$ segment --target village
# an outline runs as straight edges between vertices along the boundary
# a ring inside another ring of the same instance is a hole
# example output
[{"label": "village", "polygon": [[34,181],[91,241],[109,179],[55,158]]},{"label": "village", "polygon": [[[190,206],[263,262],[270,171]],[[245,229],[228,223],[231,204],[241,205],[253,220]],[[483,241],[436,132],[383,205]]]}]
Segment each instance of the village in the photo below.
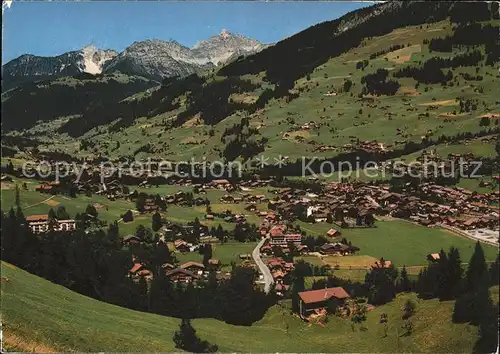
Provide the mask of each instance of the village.
[{"label": "village", "polygon": [[[366,229],[376,230],[379,221],[400,220],[427,228],[445,229],[460,236],[498,247],[500,195],[498,191],[482,194],[458,187],[450,187],[426,182],[395,192],[390,184],[379,184],[356,181],[332,182],[309,181],[301,185],[287,185],[272,178],[263,179],[256,177],[246,180],[215,179],[207,182],[175,177],[162,181],[156,178],[135,178],[137,185],[130,184],[130,175],[121,180],[111,177],[99,182],[94,172],[75,182],[68,178],[57,181],[43,180],[33,188],[35,192],[54,196],[67,195],[77,199],[80,194],[101,196],[110,201],[122,200],[131,204],[131,208],[121,215],[122,224],[133,223],[134,217],[151,215],[157,226],[154,231],[158,237],[155,242],[165,242],[180,262],[162,264],[166,277],[173,283],[196,285],[200,282],[206,282],[212,272],[220,282],[231,277],[231,268],[236,264],[254,269],[260,274],[254,282],[267,293],[272,292],[279,298],[289,298],[296,262],[305,262],[312,275],[325,277],[341,270],[345,261],[359,253],[360,247],[344,236],[349,230]],[[309,321],[321,322],[332,299],[339,304],[350,296],[346,289],[339,287],[320,289],[300,292],[300,316]],[[26,220],[33,233],[42,234],[49,230],[74,231],[82,219],[59,218],[45,214],[29,215],[27,209]],[[136,282],[142,279],[149,282],[153,279],[153,272],[139,256],[135,255],[128,276]],[[227,240],[250,242],[246,253],[232,254],[229,261],[217,259],[211,250],[228,249]],[[171,207],[202,210],[198,217],[185,223],[169,221]],[[344,266],[344,269],[368,270],[390,267],[393,262],[382,255],[380,259],[374,258],[368,263]],[[151,241],[143,238],[138,232],[122,236],[123,247],[132,248]],[[325,225],[324,233],[310,237],[301,229],[301,225]],[[163,195],[147,192],[158,188],[163,181],[172,190],[179,188],[178,192]],[[439,260],[438,248],[427,254],[422,254],[422,262]],[[12,177],[6,174],[2,176],[2,184],[12,183]],[[227,227],[233,224],[234,230],[220,230],[220,222]],[[83,215],[86,223],[99,221]],[[18,172],[10,174],[17,178]]]}]

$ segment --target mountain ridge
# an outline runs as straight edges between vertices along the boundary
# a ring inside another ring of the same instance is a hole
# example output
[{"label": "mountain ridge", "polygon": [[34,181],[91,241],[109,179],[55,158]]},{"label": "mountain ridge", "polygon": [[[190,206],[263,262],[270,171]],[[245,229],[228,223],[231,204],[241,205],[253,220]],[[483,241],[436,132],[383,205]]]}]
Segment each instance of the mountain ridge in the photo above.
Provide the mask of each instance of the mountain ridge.
[{"label": "mountain ridge", "polygon": [[199,73],[225,63],[240,56],[256,53],[268,46],[254,39],[246,37],[240,34],[235,34],[223,29],[219,34],[198,42],[190,48],[181,44],[175,40],[148,39],[141,41],[136,41],[120,52],[110,49],[100,49],[90,45],[78,50],[66,52],[55,56],[39,56],[32,54],[24,54],[2,65],[3,79],[2,88],[3,92],[22,83],[85,73],[95,74],[111,73],[117,71],[131,75],[140,75],[150,79],[159,80],[173,76],[184,76],[194,73]]}]

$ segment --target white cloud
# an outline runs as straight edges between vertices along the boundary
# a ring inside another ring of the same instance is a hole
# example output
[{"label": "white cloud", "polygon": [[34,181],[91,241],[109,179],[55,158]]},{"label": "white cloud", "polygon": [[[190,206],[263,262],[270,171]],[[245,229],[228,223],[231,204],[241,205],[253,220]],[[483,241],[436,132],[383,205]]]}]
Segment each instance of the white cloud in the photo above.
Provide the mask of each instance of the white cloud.
[{"label": "white cloud", "polygon": [[12,5],[12,0],[2,0],[2,16],[3,14],[6,9],[10,9],[10,8]]},{"label": "white cloud", "polygon": [[4,13],[5,9],[10,9],[11,5],[12,7],[12,3],[13,1],[11,0],[3,0],[2,3],[2,16]]}]

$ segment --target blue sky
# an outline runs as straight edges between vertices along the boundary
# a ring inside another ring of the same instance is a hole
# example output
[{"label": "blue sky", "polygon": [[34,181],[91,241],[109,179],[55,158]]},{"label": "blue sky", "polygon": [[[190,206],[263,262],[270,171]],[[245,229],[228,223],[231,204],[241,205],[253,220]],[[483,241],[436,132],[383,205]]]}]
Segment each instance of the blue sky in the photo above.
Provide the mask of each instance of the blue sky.
[{"label": "blue sky", "polygon": [[337,18],[348,12],[372,4],[363,2],[199,2],[92,1],[88,2],[18,2],[14,1],[10,7],[3,10],[3,41],[2,64],[25,53],[46,56],[51,56],[78,49],[90,44],[100,48],[108,48],[120,51],[135,41],[154,38],[166,40],[173,39],[184,45],[190,47],[200,40],[218,34],[223,29],[255,38],[264,43],[275,42],[317,23]]}]

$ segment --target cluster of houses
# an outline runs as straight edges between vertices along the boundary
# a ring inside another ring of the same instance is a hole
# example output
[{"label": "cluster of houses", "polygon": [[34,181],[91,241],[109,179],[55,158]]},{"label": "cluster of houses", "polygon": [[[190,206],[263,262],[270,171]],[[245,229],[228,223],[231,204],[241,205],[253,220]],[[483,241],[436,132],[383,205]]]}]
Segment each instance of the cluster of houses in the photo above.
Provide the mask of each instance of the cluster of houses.
[{"label": "cluster of houses", "polygon": [[275,291],[278,296],[283,296],[285,292],[289,290],[290,285],[285,283],[285,277],[286,279],[294,268],[294,264],[291,262],[285,262],[282,257],[270,258],[267,263],[267,267],[269,268],[274,281],[275,287]]},{"label": "cluster of houses", "polygon": [[481,228],[487,228],[493,230],[498,230],[500,224],[499,219],[499,209],[497,205],[500,200],[499,192],[480,194],[458,187],[451,188],[429,183],[422,183],[413,195],[397,193],[384,193],[380,196],[380,191],[374,191],[373,197],[385,208],[384,212],[392,216],[411,220],[425,226],[439,225],[444,224],[466,230]]},{"label": "cluster of houses", "polygon": [[[182,264],[177,267],[169,263],[162,264],[162,268],[165,272],[166,277],[170,279],[174,283],[181,283],[186,284],[195,283],[201,279],[207,278],[210,271],[217,271],[220,267],[220,261],[215,259],[210,259],[207,265],[192,261]],[[136,262],[129,271],[129,276],[136,281],[142,278],[147,280],[151,280],[153,276],[152,272],[148,269],[144,263]]]},{"label": "cluster of houses", "polygon": [[371,141],[358,141],[357,138],[353,137],[356,140],[352,143],[343,144],[342,148],[345,152],[349,152],[362,151],[370,153],[386,153],[391,151],[391,145],[385,145],[375,140]]}]

